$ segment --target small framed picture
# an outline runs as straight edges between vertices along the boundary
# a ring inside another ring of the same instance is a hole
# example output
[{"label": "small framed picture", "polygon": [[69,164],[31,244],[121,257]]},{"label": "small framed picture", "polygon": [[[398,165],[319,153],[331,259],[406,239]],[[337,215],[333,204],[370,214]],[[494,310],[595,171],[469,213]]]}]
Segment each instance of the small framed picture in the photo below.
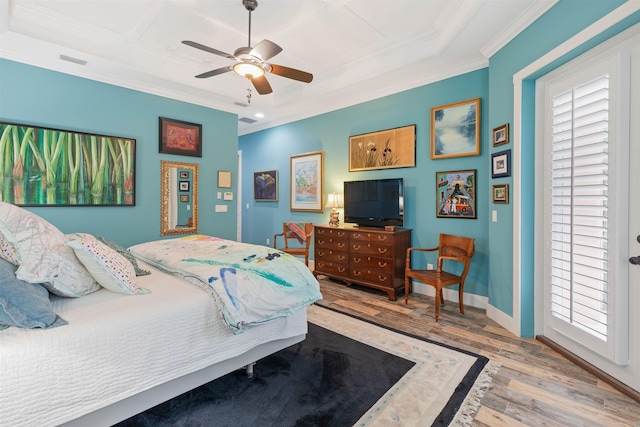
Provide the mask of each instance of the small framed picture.
[{"label": "small framed picture", "polygon": [[202,157],[202,125],[174,119],[159,117],[159,153],[174,154],[186,156]]},{"label": "small framed picture", "polygon": [[509,142],[509,123],[502,125],[493,129],[493,138],[492,140],[493,146],[498,146]]},{"label": "small framed picture", "polygon": [[221,188],[231,188],[232,186],[232,173],[229,171],[218,171],[218,187]]},{"label": "small framed picture", "polygon": [[511,176],[511,167],[510,163],[511,159],[511,150],[507,150],[498,152],[491,155],[492,165],[492,178],[496,178],[507,177]]},{"label": "small framed picture", "polygon": [[507,184],[492,185],[492,199],[493,203],[502,203],[506,204],[509,203],[509,185]]},{"label": "small framed picture", "polygon": [[179,191],[184,192],[186,192],[190,191],[190,182],[188,181],[179,181]]},{"label": "small framed picture", "polygon": [[257,201],[278,201],[278,175],[277,170],[270,170],[268,171],[264,171],[254,172],[254,199]]},{"label": "small framed picture", "polygon": [[189,179],[189,171],[180,171],[180,179]]},{"label": "small framed picture", "polygon": [[180,195],[180,202],[184,203],[188,203],[189,201],[189,195]]}]

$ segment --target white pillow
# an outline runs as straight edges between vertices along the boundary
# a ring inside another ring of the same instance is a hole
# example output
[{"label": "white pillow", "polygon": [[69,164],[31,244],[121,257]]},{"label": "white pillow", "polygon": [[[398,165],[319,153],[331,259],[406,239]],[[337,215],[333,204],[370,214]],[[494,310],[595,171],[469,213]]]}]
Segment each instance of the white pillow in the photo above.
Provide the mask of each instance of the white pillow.
[{"label": "white pillow", "polygon": [[96,239],[94,236],[84,233],[77,233],[66,236],[70,238],[66,244],[73,249],[77,257],[100,285],[113,292],[131,295],[149,293],[149,291],[143,288],[138,288],[135,283],[136,277],[136,273],[133,264],[122,255]]},{"label": "white pillow", "polygon": [[76,257],[73,250],[65,245],[67,239],[63,233],[54,226],[39,216],[19,207],[0,201],[0,233],[16,248],[19,267],[16,272],[16,277],[21,280],[32,283],[41,283],[53,294],[70,297],[77,297],[97,291],[101,288]]}]

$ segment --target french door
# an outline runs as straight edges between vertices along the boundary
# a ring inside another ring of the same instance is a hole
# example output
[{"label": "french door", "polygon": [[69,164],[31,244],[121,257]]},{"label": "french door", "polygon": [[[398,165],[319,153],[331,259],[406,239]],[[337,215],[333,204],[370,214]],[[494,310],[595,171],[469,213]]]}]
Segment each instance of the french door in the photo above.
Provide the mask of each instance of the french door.
[{"label": "french door", "polygon": [[637,260],[640,265],[640,110],[640,25],[624,33],[537,80],[537,172],[536,184],[541,190],[535,203],[544,205],[542,219],[538,223],[543,242],[536,252],[537,282],[542,286],[544,303],[537,314],[543,317],[543,335],[633,388],[640,391],[640,337],[629,327],[640,323],[640,266],[633,263]]}]

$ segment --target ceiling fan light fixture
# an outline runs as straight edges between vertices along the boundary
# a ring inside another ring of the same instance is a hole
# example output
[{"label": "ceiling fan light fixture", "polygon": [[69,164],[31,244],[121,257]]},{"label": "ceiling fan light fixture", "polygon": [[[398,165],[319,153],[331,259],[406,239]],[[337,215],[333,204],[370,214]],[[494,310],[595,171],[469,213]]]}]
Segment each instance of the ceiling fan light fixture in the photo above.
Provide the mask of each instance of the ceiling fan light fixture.
[{"label": "ceiling fan light fixture", "polygon": [[251,63],[245,63],[241,62],[234,65],[233,68],[234,72],[244,77],[251,79],[265,75],[265,70],[261,67],[255,64]]}]

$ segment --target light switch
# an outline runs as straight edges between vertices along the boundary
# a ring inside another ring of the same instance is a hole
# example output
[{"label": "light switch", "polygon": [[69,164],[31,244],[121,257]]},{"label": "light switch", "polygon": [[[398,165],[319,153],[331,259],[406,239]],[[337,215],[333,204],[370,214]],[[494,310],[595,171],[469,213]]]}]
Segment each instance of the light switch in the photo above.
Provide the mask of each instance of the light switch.
[{"label": "light switch", "polygon": [[221,192],[217,192],[217,199],[220,199],[218,200],[222,199],[222,194]]},{"label": "light switch", "polygon": [[492,222],[497,222],[498,218],[497,212],[496,210],[492,210]]}]

